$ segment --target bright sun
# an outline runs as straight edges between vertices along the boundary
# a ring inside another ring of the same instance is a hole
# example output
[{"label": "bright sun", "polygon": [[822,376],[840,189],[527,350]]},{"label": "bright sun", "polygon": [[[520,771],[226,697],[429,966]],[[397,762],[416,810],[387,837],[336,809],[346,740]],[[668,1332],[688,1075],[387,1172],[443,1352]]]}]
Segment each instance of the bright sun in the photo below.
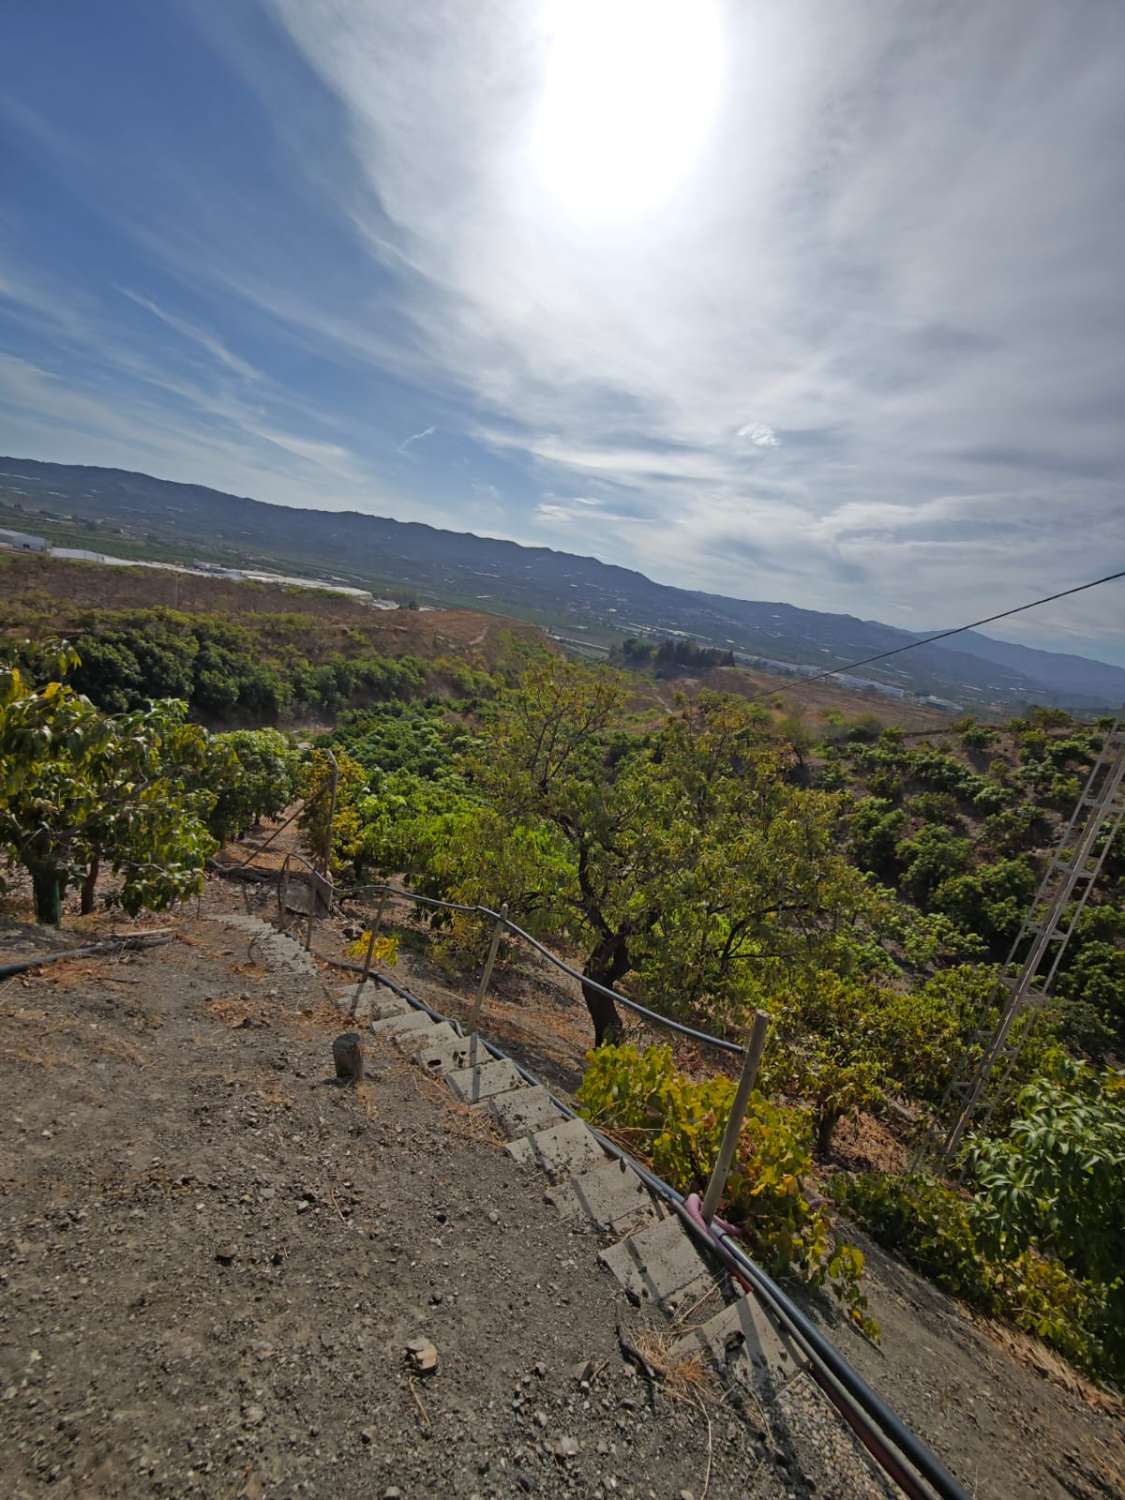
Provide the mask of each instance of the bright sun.
[{"label": "bright sun", "polygon": [[718,7],[714,0],[552,0],[547,11],[548,52],[545,85],[534,133],[534,156],[547,188],[577,217],[630,218],[657,206],[676,189],[690,171],[710,127],[718,99],[722,54]]}]

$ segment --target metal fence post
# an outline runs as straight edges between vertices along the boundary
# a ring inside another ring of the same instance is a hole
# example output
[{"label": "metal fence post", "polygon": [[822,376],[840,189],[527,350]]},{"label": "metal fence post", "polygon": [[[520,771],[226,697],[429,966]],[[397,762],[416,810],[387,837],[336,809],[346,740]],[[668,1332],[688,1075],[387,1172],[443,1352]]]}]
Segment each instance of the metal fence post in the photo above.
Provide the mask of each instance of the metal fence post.
[{"label": "metal fence post", "polygon": [[758,1071],[769,1027],[769,1015],[759,1010],[755,1014],[749,1041],[746,1049],[742,1072],[726,1125],[718,1157],[711,1175],[702,1204],[702,1215],[707,1224],[711,1221],[718,1207],[737,1145],[749,1099]]},{"label": "metal fence post", "polygon": [[[479,1030],[479,1026],[484,1000],[489,987],[502,933],[506,925],[508,906],[504,901],[495,920],[487,957],[478,988],[470,1021],[471,1035],[475,1038]],[[470,1059],[471,1065],[475,1065],[475,1046]]]},{"label": "metal fence post", "polygon": [[375,917],[369,931],[362,975],[357,984],[350,1010],[351,1016],[355,1015],[361,993],[370,973],[375,945],[387,902],[387,894],[385,890],[380,896]]}]

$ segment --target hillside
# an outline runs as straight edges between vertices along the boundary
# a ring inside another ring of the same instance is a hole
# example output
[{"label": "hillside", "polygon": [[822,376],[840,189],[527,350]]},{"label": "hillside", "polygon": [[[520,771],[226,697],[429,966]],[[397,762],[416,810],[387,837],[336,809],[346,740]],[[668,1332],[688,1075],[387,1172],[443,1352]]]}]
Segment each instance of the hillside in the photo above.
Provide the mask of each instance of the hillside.
[{"label": "hillside", "polygon": [[[514,613],[603,644],[635,632],[684,633],[764,665],[827,668],[908,643],[912,633],[873,621],[798,608],[781,602],[748,601],[660,584],[638,572],[590,558],[375,516],[284,507],[127,471],[0,458],[0,525],[35,531],[60,544],[90,547],[123,556],[175,559],[200,558],[233,566],[272,567],[294,573],[327,572],[341,581],[391,593]],[[1033,701],[1095,712],[1125,700],[1125,669],[1092,660],[1018,647],[970,633],[952,643],[924,647],[864,672],[878,682],[922,696],[934,695],[974,710],[1012,710]]]}]

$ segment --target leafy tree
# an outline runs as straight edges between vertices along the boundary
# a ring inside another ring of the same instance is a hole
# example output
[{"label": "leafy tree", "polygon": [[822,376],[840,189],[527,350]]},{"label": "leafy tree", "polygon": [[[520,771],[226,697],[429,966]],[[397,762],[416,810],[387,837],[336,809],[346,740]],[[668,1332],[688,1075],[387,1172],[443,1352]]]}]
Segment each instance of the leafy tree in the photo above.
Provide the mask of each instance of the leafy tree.
[{"label": "leafy tree", "polygon": [[305,803],[298,824],[306,832],[313,857],[318,864],[327,865],[337,874],[350,867],[358,878],[362,878],[363,822],[359,806],[367,794],[368,777],[363,768],[343,750],[335,752],[336,772],[334,776],[331,754],[325,749],[315,749],[305,764],[300,782],[300,793]]},{"label": "leafy tree", "polygon": [[893,807],[885,798],[867,797],[856,803],[849,820],[851,847],[854,859],[861,868],[868,870],[885,880],[894,881],[899,869],[899,848],[906,822],[906,814],[902,809]]},{"label": "leafy tree", "polygon": [[276,816],[295,799],[298,783],[298,756],[283,734],[273,729],[234,731],[214,736],[211,742],[213,754],[220,758],[220,767],[210,775],[216,791],[216,800],[209,818],[209,826],[220,842],[239,836],[263,818]]},{"label": "leafy tree", "polygon": [[[501,702],[481,752],[470,758],[472,779],[506,824],[546,825],[567,850],[570,876],[559,896],[574,932],[586,942],[585,978],[610,988],[633,970],[652,1002],[677,1010],[705,1004],[720,1021],[739,1007],[749,974],[790,969],[831,951],[836,935],[872,904],[867,887],[839,853],[833,799],[787,785],[777,748],[765,741],[759,713],[736,701],[706,694],[630,753],[611,755],[607,731],[622,702],[622,686],[610,674],[556,661],[532,669]],[[583,988],[599,1045],[618,1032],[619,1020],[612,1002],[588,984]]]},{"label": "leafy tree", "polygon": [[1022,1090],[1016,1101],[1016,1115],[1002,1138],[973,1137],[964,1152],[965,1165],[978,1197],[977,1229],[997,1254],[1015,1254],[1032,1244],[1055,1255],[1077,1274],[1109,1282],[1119,1277],[1125,1264],[1125,1198],[1120,1189],[1125,1176],[1125,1072],[1110,1072],[1102,1078],[1081,1064],[1070,1066],[1062,1079],[1038,1078]]},{"label": "leafy tree", "polygon": [[1002,947],[1015,937],[1036,887],[1037,880],[1034,868],[1025,857],[997,861],[972,872],[952,876],[941,881],[931,897],[933,907],[977,933],[995,948]]},{"label": "leafy tree", "polygon": [[83,876],[83,910],[89,910],[99,869],[105,864],[125,878],[120,899],[127,910],[158,909],[199,888],[204,862],[215,846],[204,823],[212,798],[187,789],[182,773],[199,768],[208,756],[205,732],[185,722],[185,705],[174,700],[113,719],[103,714],[70,687],[56,680],[35,691],[16,669],[0,672],[0,746],[6,770],[0,800],[0,844],[11,861],[23,865],[31,876],[37,921],[58,924],[65,887]]},{"label": "leafy tree", "polygon": [[923,826],[912,838],[901,840],[894,851],[903,869],[901,887],[913,900],[924,905],[937,887],[950,877],[959,874],[967,868],[971,853],[971,843],[941,825],[928,824]]}]

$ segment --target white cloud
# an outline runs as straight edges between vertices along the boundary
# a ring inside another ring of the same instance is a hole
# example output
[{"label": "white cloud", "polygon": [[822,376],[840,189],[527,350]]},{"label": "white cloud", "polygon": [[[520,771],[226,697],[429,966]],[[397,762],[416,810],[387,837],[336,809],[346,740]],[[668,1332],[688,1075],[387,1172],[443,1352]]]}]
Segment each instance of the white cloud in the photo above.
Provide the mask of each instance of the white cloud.
[{"label": "white cloud", "polygon": [[406,454],[411,446],[435,434],[437,430],[435,426],[430,425],[417,432],[411,434],[397,446],[397,451],[402,454]]},{"label": "white cloud", "polygon": [[161,307],[153,301],[125,287],[116,287],[119,292],[178,333],[184,338],[197,344],[229,370],[247,380],[257,380],[263,378],[260,372],[251,364],[232,352],[216,335],[186,319]]}]

